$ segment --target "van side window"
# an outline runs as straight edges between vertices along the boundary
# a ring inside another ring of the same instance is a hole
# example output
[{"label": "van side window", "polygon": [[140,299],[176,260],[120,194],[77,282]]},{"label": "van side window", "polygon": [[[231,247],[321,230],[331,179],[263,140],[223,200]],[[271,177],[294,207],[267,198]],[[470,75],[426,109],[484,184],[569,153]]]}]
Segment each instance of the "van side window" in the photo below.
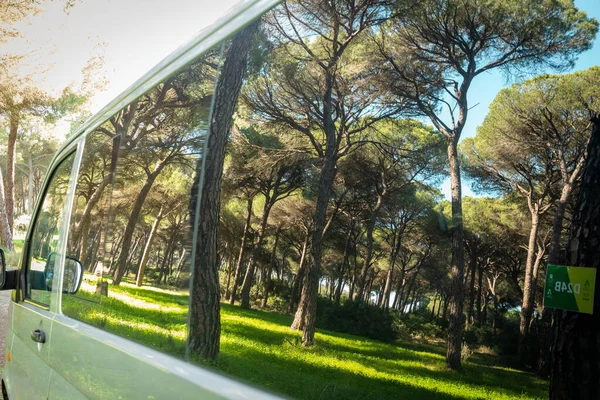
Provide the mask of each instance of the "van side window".
[{"label": "van side window", "polygon": [[183,69],[128,105],[87,136],[78,175],[68,245],[68,255],[81,260],[84,268],[83,282],[77,295],[62,294],[62,310],[63,314],[176,356],[183,357],[185,352],[191,253],[191,231],[190,208],[195,167],[202,151],[206,134],[221,50],[221,46],[197,58]]},{"label": "van side window", "polygon": [[44,196],[41,208],[38,210],[33,227],[28,253],[27,274],[27,297],[44,305],[50,305],[50,296],[54,279],[54,266],[57,256],[61,225],[64,217],[68,190],[75,154],[73,153],[60,163],[52,176]]},{"label": "van side window", "polygon": [[[75,294],[70,294],[66,297],[77,297],[82,300],[99,302],[106,285],[102,278],[105,264],[105,238],[107,226],[110,196],[114,180],[120,137],[110,132],[105,124],[90,134],[87,138],[79,170],[67,244],[67,256],[80,261],[85,271],[80,290]],[[63,298],[63,302],[68,301]]]}]

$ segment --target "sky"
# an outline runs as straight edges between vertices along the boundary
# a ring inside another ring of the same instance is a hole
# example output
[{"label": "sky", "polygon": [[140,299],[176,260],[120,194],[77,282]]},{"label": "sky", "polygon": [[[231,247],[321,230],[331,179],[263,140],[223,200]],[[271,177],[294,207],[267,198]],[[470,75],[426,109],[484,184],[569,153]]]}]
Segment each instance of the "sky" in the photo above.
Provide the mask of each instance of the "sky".
[{"label": "sky", "polygon": [[[177,48],[190,40],[200,31],[237,4],[240,0],[220,0],[216,1],[198,0],[80,0],[66,14],[63,8],[64,1],[45,2],[43,12],[21,23],[17,27],[23,34],[23,38],[0,47],[0,52],[22,53],[23,49],[34,49],[27,62],[28,67],[22,69],[23,74],[37,72],[39,84],[47,90],[57,92],[71,83],[82,80],[81,70],[90,57],[101,56],[104,60],[104,73],[109,82],[107,88],[93,98],[91,108],[94,113],[99,110],[161,60]],[[493,71],[477,77],[470,90],[468,100],[471,108],[462,138],[474,136],[487,114],[489,105],[501,89],[515,83],[498,71]],[[593,48],[580,56],[573,71],[585,69],[600,64],[600,39],[596,39]],[[575,0],[576,6],[600,21],[600,0]],[[441,187],[443,195],[449,200],[450,184],[448,178]],[[463,180],[463,195],[473,196],[468,183]],[[46,73],[39,73],[40,65],[49,66]]]}]

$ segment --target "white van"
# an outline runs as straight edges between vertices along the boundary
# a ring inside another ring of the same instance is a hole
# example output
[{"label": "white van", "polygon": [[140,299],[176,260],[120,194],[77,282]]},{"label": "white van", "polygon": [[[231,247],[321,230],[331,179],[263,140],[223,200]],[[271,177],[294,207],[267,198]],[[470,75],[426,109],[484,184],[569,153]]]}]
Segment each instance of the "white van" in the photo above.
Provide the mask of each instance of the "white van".
[{"label": "white van", "polygon": [[[193,238],[199,222],[190,218],[193,179],[201,162],[214,102],[213,96],[228,42],[235,33],[273,7],[277,0],[248,0],[159,64],[80,128],[61,148],[52,161],[25,241],[19,269],[6,270],[3,253],[1,259],[1,288],[12,292],[6,341],[6,358],[2,378],[3,398],[13,400],[62,399],[269,399],[274,396],[197,365],[187,339],[188,297],[189,282],[193,279]],[[135,272],[139,281],[149,282],[142,289],[132,277]],[[154,260],[154,270],[144,269],[150,258]]]}]

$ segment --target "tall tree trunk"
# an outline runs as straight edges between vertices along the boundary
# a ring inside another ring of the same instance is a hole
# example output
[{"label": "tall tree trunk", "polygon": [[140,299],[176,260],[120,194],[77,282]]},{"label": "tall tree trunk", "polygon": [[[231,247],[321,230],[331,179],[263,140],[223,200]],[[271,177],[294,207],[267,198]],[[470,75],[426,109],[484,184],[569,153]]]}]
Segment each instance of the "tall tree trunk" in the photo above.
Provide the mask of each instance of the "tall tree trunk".
[{"label": "tall tree trunk", "polygon": [[5,193],[6,213],[8,221],[8,228],[10,231],[12,237],[14,216],[14,192],[15,170],[16,148],[16,143],[20,119],[20,110],[12,110],[9,115],[9,133],[7,145],[7,160]]},{"label": "tall tree trunk", "polygon": [[9,250],[14,250],[14,246],[12,237],[12,233],[7,215],[6,207],[6,203],[2,173],[0,169],[0,239],[2,240],[2,244]]},{"label": "tall tree trunk", "polygon": [[253,201],[253,197],[250,197],[247,201],[247,216],[246,221],[244,227],[238,258],[236,264],[235,272],[234,276],[233,287],[231,291],[230,299],[230,304],[234,304],[235,302],[241,271],[245,250],[246,244],[248,238],[251,221],[252,213]]},{"label": "tall tree trunk", "polygon": [[113,285],[119,285],[125,272],[128,268],[127,259],[129,256],[131,243],[133,239],[133,234],[137,225],[139,216],[146,198],[156,178],[166,164],[161,162],[148,177],[144,185],[138,194],[135,201],[127,224],[123,234],[124,235],[121,253],[117,262],[113,277]]},{"label": "tall tree trunk", "polygon": [[[291,314],[295,310],[301,294],[304,284],[306,268],[306,257],[310,235],[308,231],[303,244],[297,275],[293,285],[288,312]],[[304,318],[303,312],[299,313],[295,312],[295,318],[291,326],[292,330],[302,329]]]},{"label": "tall tree trunk", "polygon": [[[562,235],[565,212],[573,190],[573,184],[581,172],[578,164],[575,168],[570,177],[563,176],[563,181],[565,181],[557,207],[553,221],[551,241],[548,256],[548,264],[559,264],[560,240]],[[539,345],[540,351],[537,362],[536,369],[536,374],[542,378],[546,378],[550,375],[551,352],[552,321],[555,313],[554,309],[548,309],[544,308],[542,313],[541,326],[542,332]]]},{"label": "tall tree trunk", "polygon": [[268,268],[265,279],[265,284],[263,297],[261,307],[264,308],[267,306],[269,293],[272,283],[271,275],[276,262],[276,253],[280,234],[281,230],[281,225],[279,225],[276,231],[275,238]]},{"label": "tall tree trunk", "polygon": [[220,333],[220,295],[218,273],[218,226],[220,214],[220,195],[224,160],[227,137],[231,129],[233,115],[246,70],[249,46],[258,29],[259,21],[255,21],[235,35],[227,52],[217,84],[211,121],[203,155],[197,164],[190,206],[191,221],[195,221],[197,212],[199,212],[197,241],[195,245],[195,256],[193,262],[193,273],[190,297],[189,332],[186,355],[191,351],[205,359],[216,359],[219,353]]},{"label": "tall tree trunk", "polygon": [[520,357],[521,364],[525,366],[528,356],[528,351],[529,329],[534,306],[536,277],[533,277],[534,273],[536,250],[536,242],[539,225],[539,215],[537,205],[531,209],[531,225],[528,246],[527,260],[524,283],[520,325],[520,332],[518,350]]},{"label": "tall tree trunk", "polygon": [[482,324],[482,297],[485,293],[482,288],[483,273],[483,269],[481,265],[480,265],[478,269],[478,276],[477,280],[478,284],[477,295],[477,306],[476,323],[479,328]]},{"label": "tall tree trunk", "polygon": [[[321,170],[314,222],[314,228],[311,243],[311,254],[312,262],[307,272],[307,278],[303,289],[299,307],[303,308],[304,319],[302,341],[302,346],[310,346],[314,344],[314,339],[319,277],[321,269],[321,265],[323,246],[323,234],[326,221],[327,208],[333,183],[336,173],[336,143],[335,128],[331,119],[331,108],[324,113],[327,117],[327,121],[326,125],[331,125],[326,129],[327,141],[326,156]],[[331,92],[333,85],[333,77],[329,91],[329,101],[324,102],[331,106]]]},{"label": "tall tree trunk", "polygon": [[366,283],[367,275],[371,266],[371,262],[374,244],[374,237],[373,237],[375,225],[377,221],[377,217],[382,206],[383,202],[382,196],[378,196],[376,204],[370,216],[367,228],[366,243],[366,249],[363,264],[359,278],[357,296],[359,299],[363,297],[363,295]]},{"label": "tall tree trunk", "polygon": [[[600,399],[600,312],[600,296],[596,293],[593,300],[595,313],[591,315],[565,311],[557,311],[552,353],[551,379],[549,396],[551,400],[584,399]],[[568,265],[595,268],[600,268],[600,175],[600,119],[594,116],[592,135],[587,150],[587,154],[580,191],[573,217],[569,247]],[[600,286],[600,274],[596,272],[596,291]]]},{"label": "tall tree trunk", "polygon": [[231,279],[233,272],[234,264],[232,261],[233,256],[232,258],[231,254],[228,258],[227,279],[227,281],[225,291],[225,299],[229,299],[230,297]]},{"label": "tall tree trunk", "polygon": [[151,247],[152,243],[161,220],[163,216],[163,207],[161,206],[157,216],[153,224],[148,237],[138,268],[138,272],[136,282],[136,286],[141,287],[142,286],[146,265],[148,261]]},{"label": "tall tree trunk", "polygon": [[464,296],[464,287],[463,283],[464,275],[464,254],[462,202],[460,168],[457,150],[457,142],[460,135],[459,134],[448,139],[448,155],[451,183],[452,221],[452,263],[451,274],[452,276],[451,287],[450,315],[449,322],[446,361],[447,366],[452,369],[456,369],[460,368],[461,362],[461,356],[462,336],[464,328],[463,302]]},{"label": "tall tree trunk", "polygon": [[[87,228],[89,230],[91,213],[93,209],[101,199],[105,189],[109,184],[113,182],[116,172],[122,135],[117,135],[112,139],[111,162],[108,174],[105,175],[102,180],[94,190],[94,191],[86,203],[80,219],[75,228],[75,235],[80,236],[83,241],[87,237],[85,233]],[[81,248],[80,252],[84,253],[85,245],[80,244]],[[85,257],[81,256],[82,260]]]},{"label": "tall tree trunk", "polygon": [[29,215],[33,215],[33,207],[34,175],[33,162],[31,153],[28,153],[28,159],[27,157],[28,165],[28,179],[27,204],[26,211]]},{"label": "tall tree trunk", "polygon": [[469,300],[468,304],[466,324],[468,325],[473,323],[473,311],[475,299],[475,277],[477,266],[478,253],[477,250],[477,241],[475,240],[474,242],[469,264],[470,275],[469,292]]},{"label": "tall tree trunk", "polygon": [[383,297],[383,307],[385,310],[389,309],[389,305],[391,293],[391,289],[393,278],[393,274],[397,256],[400,250],[401,244],[401,236],[399,235],[395,240],[395,244],[390,255],[389,269],[386,280],[385,285]]},{"label": "tall tree trunk", "polygon": [[271,199],[267,199],[263,211],[262,219],[257,236],[256,240],[253,247],[242,286],[241,295],[241,307],[248,310],[250,307],[250,292],[254,279],[254,272],[259,252],[262,248],[262,244],[264,240],[268,220],[271,208],[273,204]]}]

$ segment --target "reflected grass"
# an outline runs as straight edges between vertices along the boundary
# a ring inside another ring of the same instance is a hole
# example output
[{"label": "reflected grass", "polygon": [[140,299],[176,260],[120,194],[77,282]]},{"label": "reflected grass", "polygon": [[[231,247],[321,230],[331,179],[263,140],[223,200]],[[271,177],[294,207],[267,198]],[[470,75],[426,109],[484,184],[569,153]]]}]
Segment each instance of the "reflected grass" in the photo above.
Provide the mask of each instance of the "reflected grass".
[{"label": "reflected grass", "polygon": [[[462,371],[448,371],[445,367],[445,346],[409,343],[387,344],[355,336],[320,330],[316,333],[317,345],[306,349],[300,345],[301,333],[290,331],[291,317],[257,310],[244,310],[228,304],[221,304],[222,334],[220,360],[207,366],[255,385],[292,398],[315,399],[536,399],[547,397],[547,384],[528,373],[508,368],[498,363],[498,359],[488,355],[476,356],[464,364]],[[63,301],[64,313],[117,334],[179,357],[184,356],[188,294],[162,290],[151,290],[128,285],[119,287],[110,286],[108,298],[103,298],[100,304],[87,303],[66,297]]]}]

